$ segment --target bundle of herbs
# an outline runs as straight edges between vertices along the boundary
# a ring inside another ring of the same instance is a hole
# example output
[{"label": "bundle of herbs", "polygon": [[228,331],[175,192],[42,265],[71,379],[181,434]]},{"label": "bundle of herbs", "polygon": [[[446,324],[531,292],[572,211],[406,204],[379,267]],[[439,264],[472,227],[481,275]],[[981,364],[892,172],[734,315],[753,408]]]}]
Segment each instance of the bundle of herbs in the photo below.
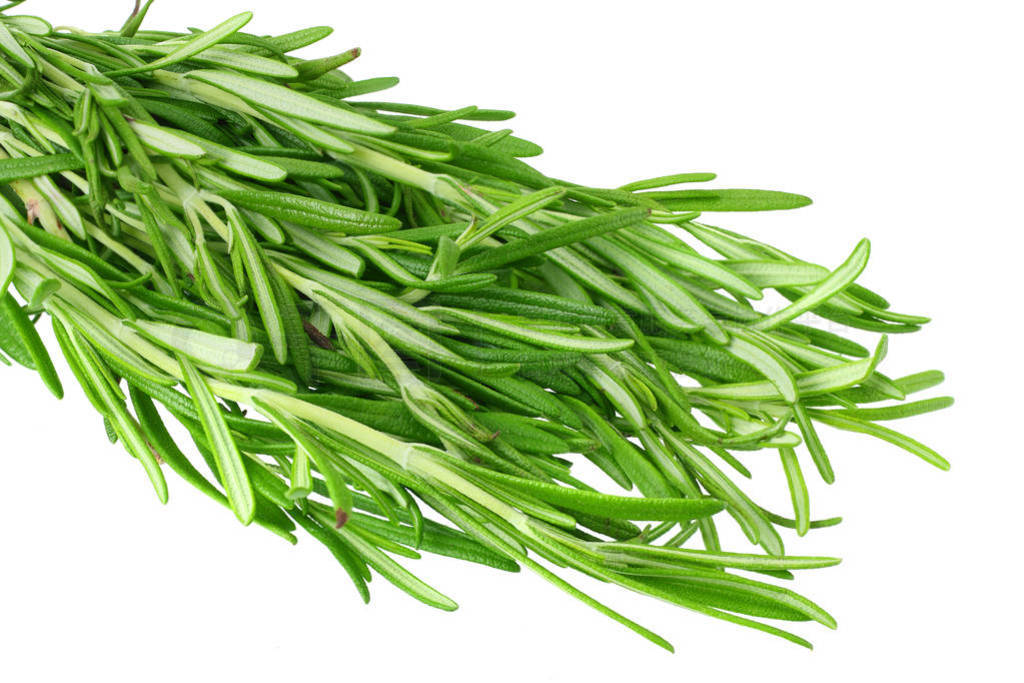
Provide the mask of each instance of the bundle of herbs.
[{"label": "bundle of herbs", "polygon": [[[62,396],[61,382],[33,324],[50,324],[64,361],[115,439],[137,460],[163,502],[170,470],[250,523],[295,543],[300,529],[328,548],[366,601],[373,572],[425,603],[449,611],[457,604],[395,561],[433,552],[514,572],[522,566],[665,648],[667,641],[581,592],[562,576],[568,570],[807,645],[775,621],[835,621],[815,603],[778,584],[794,571],[835,565],[838,559],[786,555],[779,528],[807,532],[839,521],[811,519],[804,472],[834,480],[816,424],[872,435],[946,468],[937,452],[878,423],[943,408],[951,399],[905,400],[943,380],[935,370],[893,380],[879,372],[888,334],[916,331],[927,319],[893,312],[885,299],[855,282],[869,259],[865,240],[834,271],[700,220],[703,212],[790,209],[810,203],[802,195],[754,190],[689,189],[714,175],[690,173],[639,181],[609,190],[549,178],[524,161],[542,150],[509,131],[476,126],[511,118],[512,112],[467,107],[452,111],[365,98],[395,85],[396,78],[353,80],[339,69],[360,55],[357,48],[312,61],[289,55],[330,35],[324,26],[271,37],[247,33],[248,11],[205,31],[179,33],[141,29],[149,2],[117,31],[97,33],[55,27],[37,17],[0,12],[0,349]],[[785,516],[763,509],[742,490],[746,458],[775,458],[789,483],[793,512]],[[807,314],[880,335],[875,349],[806,323]],[[734,523],[757,549],[720,547],[718,525]],[[789,301],[769,314],[757,308],[768,290]],[[192,439],[177,443],[164,423],[170,416]],[[576,478],[572,465],[590,462],[591,483]]]}]

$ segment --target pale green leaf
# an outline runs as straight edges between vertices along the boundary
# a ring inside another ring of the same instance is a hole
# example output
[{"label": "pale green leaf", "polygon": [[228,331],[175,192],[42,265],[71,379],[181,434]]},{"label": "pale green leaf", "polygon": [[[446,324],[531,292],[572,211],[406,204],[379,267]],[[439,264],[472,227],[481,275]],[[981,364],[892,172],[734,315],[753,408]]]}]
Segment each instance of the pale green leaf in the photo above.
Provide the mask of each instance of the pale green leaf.
[{"label": "pale green leaf", "polygon": [[395,130],[393,126],[327,103],[283,86],[240,74],[214,70],[198,70],[188,73],[189,77],[209,84],[235,95],[249,103],[291,117],[340,129],[376,135],[391,133]]}]

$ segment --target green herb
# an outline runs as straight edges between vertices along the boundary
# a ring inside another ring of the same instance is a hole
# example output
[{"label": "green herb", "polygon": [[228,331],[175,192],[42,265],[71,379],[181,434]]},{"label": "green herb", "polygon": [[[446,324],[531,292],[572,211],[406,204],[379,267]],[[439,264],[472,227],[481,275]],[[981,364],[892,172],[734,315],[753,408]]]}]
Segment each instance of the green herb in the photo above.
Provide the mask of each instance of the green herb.
[{"label": "green herb", "polygon": [[[800,536],[840,521],[812,519],[806,476],[810,462],[827,483],[835,477],[816,425],[863,433],[904,449],[943,469],[948,461],[916,440],[879,423],[947,408],[952,398],[904,399],[943,381],[937,370],[892,380],[879,372],[890,333],[916,331],[928,319],[891,311],[889,301],[856,283],[870,256],[866,239],[833,271],[744,236],[699,222],[700,212],[793,209],[810,203],[803,195],[755,190],[689,189],[715,174],[682,172],[601,189],[548,178],[522,160],[542,151],[530,141],[465,123],[509,120],[512,112],[347,99],[396,85],[395,77],[354,80],[338,69],[360,55],[358,48],[312,61],[287,55],[331,34],[322,26],[273,37],[246,34],[251,12],[192,33],[143,31],[150,2],[139,3],[119,32],[87,33],[0,13],[0,361],[34,369],[58,398],[64,390],[33,323],[48,314],[61,352],[112,440],[122,442],[164,501],[169,494],[163,464],[238,516],[294,544],[300,527],[337,558],[365,601],[373,572],[428,605],[449,611],[457,605],[397,562],[428,551],[515,572],[521,566],[664,648],[668,641],[586,595],[555,572],[566,567],[617,586],[810,646],[772,621],[835,623],[818,605],[770,581],[839,562],[835,558],[786,555],[781,529]],[[743,490],[747,460],[775,451],[793,509],[792,518],[767,511]],[[838,332],[804,324],[808,313],[880,336],[874,352]],[[722,547],[718,524],[735,524],[759,551]],[[162,405],[190,436],[195,448],[173,441],[156,406]],[[791,303],[773,312],[763,312],[765,290],[774,290]],[[608,476],[584,480],[572,466],[585,458]]]}]

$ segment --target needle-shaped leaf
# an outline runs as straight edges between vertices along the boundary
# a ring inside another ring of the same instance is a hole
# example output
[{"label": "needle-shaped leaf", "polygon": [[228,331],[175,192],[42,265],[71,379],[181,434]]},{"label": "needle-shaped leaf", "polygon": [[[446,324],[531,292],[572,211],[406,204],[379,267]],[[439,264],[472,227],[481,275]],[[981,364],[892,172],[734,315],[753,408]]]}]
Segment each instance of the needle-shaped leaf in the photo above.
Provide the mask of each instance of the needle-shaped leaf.
[{"label": "needle-shaped leaf", "polygon": [[104,416],[131,455],[140,461],[156,491],[161,502],[166,503],[168,499],[166,482],[156,457],[146,440],[138,424],[128,413],[124,403],[124,398],[111,384],[106,375],[106,369],[102,367],[98,359],[87,346],[85,341],[72,332],[69,337],[76,353],[77,366],[82,370],[92,390],[104,407]]},{"label": "needle-shaped leaf", "polygon": [[178,135],[185,140],[194,144],[201,149],[204,156],[211,159],[216,159],[221,167],[239,175],[265,182],[278,182],[284,180],[288,175],[285,169],[270,160],[262,159],[228,147],[187,132],[179,131]]},{"label": "needle-shaped leaf", "polygon": [[[806,372],[795,375],[797,393],[802,397],[834,392],[861,383],[869,377],[885,354],[887,347],[884,336],[874,354],[869,358]],[[781,397],[779,389],[772,382],[750,382],[746,383],[725,384],[702,387],[691,390],[695,393],[711,397],[728,398],[747,401],[769,400]]]},{"label": "needle-shaped leaf", "polygon": [[611,353],[629,348],[633,345],[633,341],[628,339],[610,339],[562,334],[534,329],[492,316],[457,309],[442,307],[431,307],[427,310],[437,313],[440,317],[456,321],[462,321],[520,340],[548,348],[593,353]]},{"label": "needle-shaped leaf", "polygon": [[390,315],[385,311],[340,293],[316,289],[312,293],[356,316],[363,322],[373,328],[390,343],[404,350],[469,372],[500,376],[512,374],[518,367],[513,363],[483,363],[465,359],[433,339]]},{"label": "needle-shaped leaf", "polygon": [[[294,67],[278,60],[238,51],[215,48],[209,48],[191,57],[190,60],[203,65],[233,69],[252,75],[285,80],[293,79],[299,74]],[[140,52],[161,55],[169,55],[177,49],[170,45],[147,45],[140,48]]]},{"label": "needle-shaped leaf", "polygon": [[793,375],[776,353],[765,345],[760,343],[750,335],[737,328],[729,328],[732,333],[729,342],[725,348],[731,354],[755,368],[772,383],[787,403],[795,403],[798,397],[797,385]]},{"label": "needle-shaped leaf", "polygon": [[848,408],[831,411],[835,414],[873,422],[878,421],[901,419],[945,409],[952,406],[954,402],[953,397],[939,397],[913,402],[896,404],[889,406],[874,408]]},{"label": "needle-shaped leaf", "polygon": [[207,382],[189,359],[179,354],[178,358],[185,385],[195,402],[203,429],[214,455],[220,479],[225,489],[232,508],[239,520],[246,526],[254,520],[256,503],[251,483],[240,452],[230,432],[221,410],[214,397]]},{"label": "needle-shaped leaf", "polygon": [[16,257],[13,242],[6,228],[3,224],[7,219],[4,217],[0,216],[0,297],[6,294],[14,276],[14,271],[16,264]]},{"label": "needle-shaped leaf", "polygon": [[676,548],[628,543],[603,543],[598,548],[598,552],[618,555],[637,560],[674,560],[692,564],[752,570],[777,570],[781,569],[794,570],[831,567],[840,564],[839,558],[810,556],[776,556]]},{"label": "needle-shaped leaf", "polygon": [[63,388],[49,355],[25,310],[19,305],[10,292],[4,292],[0,297],[0,348],[18,362],[38,372],[45,385],[58,399],[63,397]]},{"label": "needle-shaped leaf", "polygon": [[822,423],[843,430],[867,434],[900,447],[942,470],[950,469],[950,463],[933,449],[903,434],[879,425],[864,420],[827,411],[814,410],[809,411],[812,418]]},{"label": "needle-shaped leaf", "polygon": [[808,492],[796,453],[792,448],[781,448],[779,451],[790,492],[793,505],[797,533],[801,536],[805,535],[809,529],[810,519],[809,501]]},{"label": "needle-shaped leaf", "polygon": [[527,237],[490,249],[466,259],[458,266],[458,272],[467,273],[490,271],[526,258],[629,226],[641,221],[649,213],[644,209],[627,209],[621,211],[568,222],[556,227],[537,232]]},{"label": "needle-shaped leaf", "polygon": [[673,312],[685,320],[694,324],[716,342],[724,343],[728,342],[728,335],[719,323],[691,293],[636,251],[622,243],[603,238],[594,238],[586,242],[589,246],[621,269],[645,291],[659,300]]},{"label": "needle-shaped leaf", "polygon": [[374,214],[316,198],[281,192],[254,190],[222,190],[220,195],[237,206],[256,211],[271,217],[324,231],[360,235],[384,233],[398,230],[401,226],[400,220],[381,214]]},{"label": "needle-shaped leaf", "polygon": [[[280,275],[268,264],[267,273],[280,314],[287,348],[286,360],[290,360],[301,383],[308,387],[313,381],[313,366],[311,350],[314,343],[308,329],[312,326],[302,319],[299,309],[299,297],[282,279]],[[317,343],[323,343],[323,339],[317,339]]]},{"label": "needle-shaped leaf", "polygon": [[3,22],[0,22],[0,50],[16,60],[23,67],[29,69],[35,69],[35,63]]},{"label": "needle-shaped leaf", "polygon": [[855,280],[865,268],[870,252],[870,242],[865,239],[860,241],[847,260],[827,277],[819,282],[813,289],[786,307],[753,323],[751,327],[761,331],[769,330],[789,321],[827,301],[840,292]]},{"label": "needle-shaped leaf", "polygon": [[[239,250],[246,274],[262,321],[269,338],[271,348],[278,363],[286,364],[288,355],[288,343],[280,306],[266,268],[263,255],[251,233],[236,209],[229,207],[228,216],[235,247]],[[251,369],[252,366],[243,369]]]},{"label": "needle-shaped leaf", "polygon": [[409,572],[379,549],[351,531],[343,528],[338,532],[353,548],[365,562],[378,572],[394,585],[425,604],[447,611],[454,611],[457,607],[457,603],[422,581]]},{"label": "needle-shaped leaf", "polygon": [[129,391],[135,414],[145,437],[164,463],[168,464],[174,472],[214,500],[228,507],[228,502],[225,496],[196,469],[175,443],[154,404],[152,398],[135,386],[129,383]]},{"label": "needle-shaped leaf", "polygon": [[799,262],[738,260],[724,262],[725,267],[740,276],[744,277],[758,286],[765,288],[788,287],[814,285],[827,277],[829,273],[827,269],[817,265]]},{"label": "needle-shaped leaf", "polygon": [[720,265],[716,262],[694,253],[660,244],[652,240],[643,240],[639,243],[643,250],[686,272],[706,279],[742,296],[757,300],[762,299],[762,294],[757,286],[732,269]]},{"label": "needle-shaped leaf", "polygon": [[462,235],[456,239],[456,244],[464,250],[480,242],[501,229],[516,222],[556,201],[566,194],[565,188],[553,186],[524,196],[513,201],[493,213],[486,219],[478,224],[471,224]]},{"label": "needle-shaped leaf", "polygon": [[675,498],[638,498],[609,495],[511,476],[488,470],[473,468],[482,476],[513,491],[524,493],[560,507],[614,518],[644,521],[685,521],[714,514],[724,509],[725,503],[713,498],[697,499]]},{"label": "needle-shaped leaf", "polygon": [[286,87],[241,74],[214,70],[199,70],[188,73],[188,77],[207,83],[235,95],[248,103],[294,118],[343,130],[374,135],[384,135],[395,131],[394,126],[330,104]]},{"label": "needle-shaped leaf", "polygon": [[287,53],[319,42],[333,33],[333,28],[326,26],[314,26],[267,38],[267,42],[281,53]]},{"label": "needle-shaped leaf", "polygon": [[654,199],[667,208],[679,211],[719,211],[723,212],[748,211],[784,210],[804,207],[812,203],[810,198],[802,195],[776,191],[741,189],[698,189],[694,190],[661,191],[640,193],[640,196]]},{"label": "needle-shaped leaf", "polygon": [[620,190],[632,192],[651,189],[684,183],[697,182],[709,182],[713,180],[717,177],[715,173],[684,173],[661,176],[643,180],[630,182],[619,187]]},{"label": "needle-shaped leaf", "polygon": [[357,555],[337,534],[312,519],[293,510],[286,510],[288,514],[305,530],[315,539],[322,543],[342,566],[355,585],[365,604],[370,602],[370,594],[366,584],[370,577],[366,564]]},{"label": "needle-shaped leaf", "polygon": [[205,155],[203,147],[191,141],[185,134],[163,127],[135,120],[128,123],[131,128],[146,147],[164,156],[177,157],[188,159],[197,159]]},{"label": "needle-shaped leaf", "polygon": [[828,484],[832,484],[836,478],[829,458],[804,405],[798,404],[793,407],[794,417],[810,455],[823,481]]},{"label": "needle-shaped leaf", "polygon": [[161,69],[183,62],[209,48],[222,42],[247,24],[252,18],[252,12],[243,12],[228,19],[206,32],[200,33],[183,43],[168,54],[154,61],[142,66],[116,71],[107,75],[112,77],[130,75]]},{"label": "needle-shaped leaf", "polygon": [[297,73],[296,80],[303,81],[311,81],[337,69],[359,57],[361,53],[360,48],[353,48],[342,53],[336,55],[300,62],[295,65]]},{"label": "needle-shaped leaf", "polygon": [[155,0],[148,0],[143,4],[137,2],[133,11],[123,25],[120,31],[121,36],[127,38],[131,38],[135,36],[139,29],[154,1]]},{"label": "needle-shaped leaf", "polygon": [[294,136],[298,139],[333,153],[348,155],[355,151],[353,144],[327,129],[296,117],[283,115],[266,108],[260,108],[259,112],[271,122]]},{"label": "needle-shaped leaf", "polygon": [[148,339],[161,346],[184,355],[199,364],[231,371],[249,371],[258,363],[263,351],[260,345],[185,327],[140,319],[127,324]]},{"label": "needle-shaped leaf", "polygon": [[67,171],[81,170],[84,166],[83,160],[70,153],[0,159],[0,183],[9,183],[14,180],[25,179]]},{"label": "needle-shaped leaf", "polygon": [[289,222],[282,222],[281,227],[297,248],[301,250],[318,261],[346,275],[358,276],[362,274],[365,264],[355,253],[333,241],[327,239],[319,233]]},{"label": "needle-shaped leaf", "polygon": [[[28,15],[12,15],[10,16],[5,16],[4,20],[9,26],[14,27],[30,35],[47,37],[53,30],[52,24],[39,17]],[[5,5],[5,9],[19,5],[26,0],[12,0]]]}]

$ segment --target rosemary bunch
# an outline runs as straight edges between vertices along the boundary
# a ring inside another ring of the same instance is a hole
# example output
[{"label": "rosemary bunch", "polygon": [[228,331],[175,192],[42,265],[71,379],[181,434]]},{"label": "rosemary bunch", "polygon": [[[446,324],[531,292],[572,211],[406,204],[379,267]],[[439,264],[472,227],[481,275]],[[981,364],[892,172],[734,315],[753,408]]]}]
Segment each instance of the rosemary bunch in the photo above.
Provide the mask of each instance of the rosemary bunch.
[{"label": "rosemary bunch", "polygon": [[[169,496],[164,471],[170,470],[235,513],[293,543],[299,527],[328,548],[366,601],[372,571],[427,604],[451,611],[457,605],[395,561],[430,551],[510,571],[526,568],[661,646],[668,642],[571,586],[558,567],[808,645],[774,621],[835,621],[815,603],[771,581],[839,560],[786,555],[779,528],[806,531],[839,522],[811,518],[804,471],[809,464],[828,483],[834,472],[815,428],[818,423],[879,437],[946,469],[935,451],[878,423],[946,407],[952,399],[904,400],[942,381],[937,371],[892,380],[879,372],[888,334],[916,331],[927,319],[893,312],[883,297],[855,283],[870,254],[865,240],[833,271],[699,219],[703,212],[790,209],[810,203],[802,195],[752,190],[688,189],[713,174],[679,174],[603,190],[549,178],[524,161],[542,150],[506,129],[486,130],[475,123],[508,120],[512,112],[467,107],[456,110],[353,98],[391,88],[397,79],[353,80],[338,69],[359,56],[358,48],[310,61],[288,55],[329,35],[322,26],[278,36],[246,34],[247,12],[200,33],[141,30],[149,2],[116,31],[97,33],[54,27],[39,17],[0,15],[0,350],[37,373],[59,398],[63,389],[32,322],[48,319],[64,359],[111,434],[140,463],[162,501]],[[747,457],[778,457],[793,500],[792,519],[763,509],[738,486]],[[798,321],[807,313],[881,335],[875,349]],[[761,552],[723,550],[716,529],[728,517]],[[586,483],[571,472],[581,458],[601,469],[603,481]],[[169,415],[192,435],[188,450],[171,438],[163,420]],[[769,289],[790,302],[769,314],[757,307]]]}]

